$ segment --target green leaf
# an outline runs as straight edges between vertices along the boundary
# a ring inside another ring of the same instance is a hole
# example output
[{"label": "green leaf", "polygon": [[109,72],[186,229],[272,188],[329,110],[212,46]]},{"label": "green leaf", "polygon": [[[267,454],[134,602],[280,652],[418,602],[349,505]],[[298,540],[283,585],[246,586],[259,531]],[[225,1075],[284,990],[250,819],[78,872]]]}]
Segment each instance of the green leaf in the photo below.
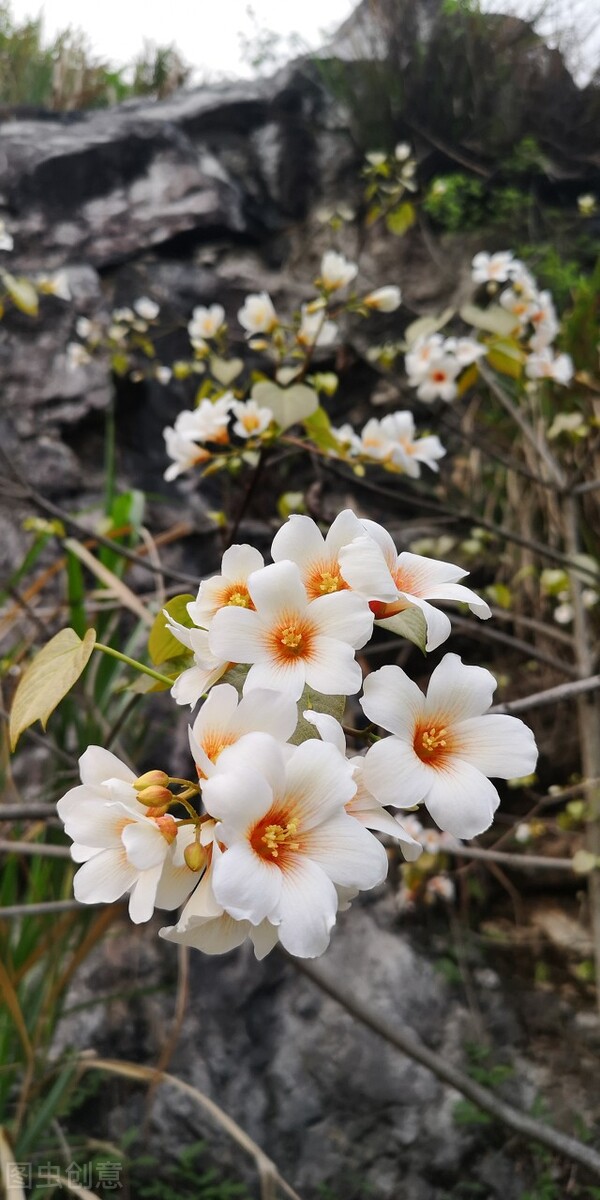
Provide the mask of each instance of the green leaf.
[{"label": "green leaf", "polygon": [[317,729],[303,717],[303,712],[309,709],[330,715],[341,722],[345,711],[346,696],[326,696],[306,686],[298,703],[298,723],[294,734],[289,740],[290,745],[299,745],[303,742],[310,739],[320,739]]},{"label": "green leaf", "polygon": [[427,316],[419,318],[410,324],[405,331],[404,338],[409,348],[419,339],[427,337],[443,328],[453,316],[455,310],[452,308],[447,308],[437,317]]},{"label": "green leaf", "polygon": [[339,452],[341,448],[340,442],[335,436],[332,431],[328,414],[322,407],[318,407],[313,414],[305,419],[303,423],[307,433],[316,446],[321,449],[329,449]]},{"label": "green leaf", "polygon": [[487,357],[490,366],[498,372],[517,380],[522,376],[524,364],[527,356],[517,341],[511,338],[499,338],[490,345]]},{"label": "green leaf", "polygon": [[499,305],[493,305],[485,309],[472,304],[466,304],[460,310],[460,315],[463,321],[472,326],[498,335],[503,338],[509,337],[515,329],[517,322],[515,317]]},{"label": "green leaf", "polygon": [[[150,632],[148,642],[148,649],[153,665],[158,666],[170,659],[181,657],[182,651],[182,643],[170,632],[163,610],[157,614]],[[194,624],[187,611],[187,604],[195,600],[194,596],[190,594],[179,594],[171,599],[165,604],[164,608],[174,620],[188,628],[193,628]]]},{"label": "green leaf", "polygon": [[314,413],[319,406],[317,393],[311,388],[304,384],[296,384],[288,388],[284,389],[269,381],[261,381],[253,386],[251,396],[259,405],[270,409],[276,422],[283,431],[296,424],[304,421]]},{"label": "green leaf", "polygon": [[44,729],[51,714],[81,675],[93,651],[96,638],[96,631],[89,628],[82,641],[73,629],[66,628],[60,631],[35,657],[23,675],[16,690],[11,712],[9,725],[11,747],[13,751],[21,734],[39,718]]},{"label": "green leaf", "polygon": [[20,311],[29,316],[37,316],[39,309],[38,295],[33,285],[28,279],[21,277],[17,278],[6,272],[2,276],[2,281],[15,307]]},{"label": "green leaf", "polygon": [[416,221],[416,210],[412,203],[405,201],[386,216],[386,225],[389,231],[398,236],[403,236]]},{"label": "green leaf", "polygon": [[216,355],[211,355],[209,362],[210,370],[213,377],[221,384],[226,387],[236,379],[243,369],[244,363],[242,359],[236,358],[226,360]]},{"label": "green leaf", "polygon": [[394,616],[394,631],[404,637],[419,648],[425,655],[427,638],[427,627],[425,617],[418,607],[410,607]]}]

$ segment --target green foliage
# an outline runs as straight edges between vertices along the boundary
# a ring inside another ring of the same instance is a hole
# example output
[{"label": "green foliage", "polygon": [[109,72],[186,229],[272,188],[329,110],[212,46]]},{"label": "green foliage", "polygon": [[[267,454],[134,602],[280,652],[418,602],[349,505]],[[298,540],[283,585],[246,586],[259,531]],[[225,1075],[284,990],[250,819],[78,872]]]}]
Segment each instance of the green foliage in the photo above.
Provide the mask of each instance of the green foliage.
[{"label": "green foliage", "polygon": [[251,1200],[244,1184],[223,1177],[217,1169],[207,1164],[209,1160],[207,1143],[198,1141],[178,1151],[177,1161],[165,1163],[164,1158],[158,1159],[151,1153],[144,1152],[135,1144],[129,1148],[126,1166],[135,1184],[135,1195],[141,1200]]},{"label": "green foliage", "polygon": [[147,43],[133,65],[133,79],[127,82],[131,71],[124,67],[114,71],[108,63],[95,57],[88,39],[80,31],[69,28],[62,31],[50,42],[45,41],[41,18],[18,21],[13,17],[9,3],[0,3],[0,104],[10,106],[29,105],[57,110],[68,110],[104,107],[137,95],[150,95],[163,98],[185,83],[190,72],[175,47],[156,47]]},{"label": "green foliage", "polygon": [[444,228],[453,231],[472,229],[484,224],[486,213],[484,184],[476,177],[459,172],[434,179],[423,201],[423,207],[428,215]]}]

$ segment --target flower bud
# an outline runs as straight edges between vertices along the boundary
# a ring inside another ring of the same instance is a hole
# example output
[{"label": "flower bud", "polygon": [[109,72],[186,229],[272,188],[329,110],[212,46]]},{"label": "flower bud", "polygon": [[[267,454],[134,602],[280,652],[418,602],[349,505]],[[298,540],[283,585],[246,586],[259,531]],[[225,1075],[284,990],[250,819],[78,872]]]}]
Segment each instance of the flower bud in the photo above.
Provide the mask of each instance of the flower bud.
[{"label": "flower bud", "polygon": [[138,798],[141,803],[149,807],[163,807],[173,802],[174,798],[173,794],[166,787],[155,785],[151,785],[138,792]]},{"label": "flower bud", "polygon": [[206,859],[206,853],[199,843],[194,841],[186,846],[184,852],[184,859],[189,869],[195,872],[200,871],[204,864]]},{"label": "flower bud", "polygon": [[162,770],[150,770],[140,776],[133,784],[135,790],[139,792],[152,786],[157,786],[165,788],[168,783],[169,779],[168,775]]}]

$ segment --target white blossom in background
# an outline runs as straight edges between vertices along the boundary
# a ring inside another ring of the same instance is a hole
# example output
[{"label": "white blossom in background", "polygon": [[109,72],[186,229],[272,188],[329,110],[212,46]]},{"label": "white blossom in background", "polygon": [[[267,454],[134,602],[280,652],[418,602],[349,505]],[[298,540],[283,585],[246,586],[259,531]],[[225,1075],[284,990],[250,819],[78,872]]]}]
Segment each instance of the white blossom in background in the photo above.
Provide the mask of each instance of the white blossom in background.
[{"label": "white blossom in background", "polygon": [[419,338],[411,347],[405,358],[405,365],[410,385],[415,387],[424,380],[432,363],[443,356],[444,339],[442,335],[437,332],[426,337]]},{"label": "white blossom in background", "polygon": [[297,334],[297,340],[303,346],[309,349],[315,346],[326,346],[332,344],[337,338],[337,325],[326,317],[324,310],[310,311],[310,306],[304,304],[301,309],[301,322]]},{"label": "white blossom in background", "polygon": [[259,436],[267,430],[274,419],[272,410],[265,406],[259,406],[255,399],[251,399],[245,402],[238,401],[232,402],[232,411],[236,419],[232,431],[238,436],[245,439],[255,436]]},{"label": "white blossom in background", "polygon": [[413,415],[410,411],[399,411],[383,417],[380,424],[382,432],[389,440],[392,462],[403,469],[409,476],[416,477],[420,476],[420,464],[428,465],[434,472],[439,470],[437,463],[445,455],[446,451],[437,435],[427,435],[417,437]]},{"label": "white blossom in background", "polygon": [[[339,427],[331,426],[331,431],[334,436],[340,443],[345,453],[352,457],[362,454],[362,440],[349,423],[346,423]],[[337,452],[331,451],[332,456],[337,457]]]},{"label": "white blossom in background", "polygon": [[562,386],[568,386],[572,381],[574,369],[571,357],[565,353],[556,353],[548,347],[528,356],[525,368],[526,375],[532,380],[541,379],[550,379]]},{"label": "white blossom in background", "polygon": [[234,398],[232,392],[228,392],[214,401],[204,398],[194,410],[185,410],[178,414],[174,427],[179,435],[200,443],[209,442],[220,444],[228,444],[228,424]]},{"label": "white blossom in background", "polygon": [[423,803],[438,826],[458,838],[473,838],[489,827],[500,798],[488,776],[507,779],[531,775],[538,760],[533,733],[518,718],[488,713],[497,680],[484,668],[464,665],[456,654],[446,654],[431,676],[426,696],[399,666],[386,666],[366,677],[361,705],[368,718],[393,735],[376,743],[367,752],[364,769],[366,786],[381,803],[401,808]]},{"label": "white blossom in background", "polygon": [[74,877],[74,896],[82,903],[112,903],[129,892],[129,915],[136,924],[151,919],[155,907],[174,908],[180,905],[195,885],[196,877],[184,863],[183,848],[194,836],[194,829],[186,826],[180,829],[170,815],[154,817],[139,801],[133,785],[137,776],[115,756],[98,746],[90,746],[79,761],[82,784],[70,790],[58,803],[58,813],[73,844],[71,852],[75,861],[82,864]]},{"label": "white blossom in background", "polygon": [[394,152],[394,156],[398,162],[406,162],[410,157],[412,153],[412,148],[408,142],[401,142],[396,145]]},{"label": "white blossom in background", "polygon": [[280,322],[270,297],[266,292],[248,295],[242,307],[238,312],[238,321],[248,334],[271,333]]},{"label": "white blossom in background", "polygon": [[157,365],[154,373],[157,381],[163,385],[168,385],[172,378],[172,369],[165,365]]},{"label": "white blossom in background", "polygon": [[357,264],[346,259],[344,255],[332,250],[324,253],[321,261],[320,276],[320,283],[324,289],[330,292],[342,289],[355,279],[358,272]]},{"label": "white blossom in background", "polygon": [[72,300],[72,295],[67,272],[63,270],[50,274],[40,274],[36,276],[35,281],[36,286],[41,293],[52,295],[66,302]]},{"label": "white blossom in background", "polygon": [[444,343],[444,353],[453,355],[462,368],[469,366],[483,358],[487,353],[487,347],[478,342],[474,339],[469,337],[464,337],[458,338],[452,337],[446,339]]},{"label": "white blossom in background", "polygon": [[472,281],[477,284],[490,283],[505,283],[510,279],[515,263],[514,257],[511,251],[504,251],[491,254],[484,252],[480,252],[474,256],[472,263]]},{"label": "white blossom in background", "polygon": [[589,217],[593,215],[597,208],[597,199],[595,195],[590,193],[580,195],[577,199],[577,203],[580,214],[585,217]]},{"label": "white blossom in background", "polygon": [[468,573],[458,566],[405,551],[399,554],[389,532],[375,522],[364,520],[363,524],[367,533],[341,549],[339,556],[341,573],[354,591],[368,599],[377,623],[394,631],[403,632],[401,614],[407,609],[418,608],[423,615],[427,629],[426,650],[436,649],[446,640],[451,631],[450,621],[446,614],[438,610],[431,602],[443,600],[466,603],[474,614],[485,620],[491,616],[491,609],[477,594],[459,583]]},{"label": "white blossom in background", "polygon": [[214,339],[223,327],[225,320],[225,311],[222,305],[214,304],[209,307],[199,306],[193,309],[191,319],[187,327],[189,337],[192,344],[198,342],[201,349],[201,343]]},{"label": "white blossom in background", "polygon": [[347,589],[348,585],[340,575],[339,554],[342,547],[351,543],[354,538],[364,533],[364,527],[351,509],[345,509],[337,516],[325,536],[320,531],[316,522],[307,516],[294,514],[278,531],[271,546],[271,554],[274,562],[289,560],[298,567],[309,600]]},{"label": "white blossom in background", "polygon": [[223,683],[212,688],[189,732],[191,751],[200,777],[208,778],[213,774],[218,760],[222,752],[248,734],[258,732],[270,734],[275,740],[283,744],[292,736],[297,726],[298,712],[295,702],[279,692],[258,688],[240,699],[236,690],[231,684]]},{"label": "white blossom in background", "polygon": [[125,307],[115,308],[111,314],[111,318],[114,325],[117,326],[129,323],[135,321],[135,314],[131,307]]},{"label": "white blossom in background", "polygon": [[461,364],[453,354],[445,352],[438,357],[434,357],[418,382],[413,378],[409,377],[409,384],[417,387],[417,397],[426,403],[430,403],[437,399],[441,399],[448,403],[455,399],[458,394],[457,379],[463,368]]},{"label": "white blossom in background", "polygon": [[66,362],[68,369],[74,370],[87,366],[91,361],[91,357],[86,347],[80,343],[74,342],[69,342],[66,348]]},{"label": "white blossom in background", "polygon": [[160,306],[153,300],[146,296],[142,296],[135,300],[133,304],[134,311],[144,320],[151,321],[156,319],[160,312]]},{"label": "white blossom in background", "polygon": [[248,544],[237,544],[229,547],[223,554],[220,573],[201,582],[196,600],[188,603],[187,610],[191,620],[200,628],[206,628],[218,610],[227,606],[250,608],[254,607],[248,584],[249,576],[264,567],[263,555],[254,547]]},{"label": "white blossom in background", "polygon": [[401,303],[401,292],[400,288],[394,285],[388,285],[375,290],[369,293],[362,299],[362,303],[368,308],[386,313],[396,311],[399,307]]},{"label": "white blossom in background", "polygon": [[210,457],[209,452],[199,445],[188,436],[182,435],[176,428],[166,427],[163,431],[166,452],[169,458],[173,460],[164,473],[165,480],[171,482],[187,471],[207,461]]},{"label": "white blossom in background", "polygon": [[372,614],[363,600],[347,591],[334,592],[309,601],[296,564],[284,559],[249,575],[248,586],[254,609],[229,607],[221,608],[212,619],[209,632],[209,642],[212,652],[219,658],[251,665],[244,687],[244,693],[256,687],[272,688],[298,700],[306,684],[325,695],[347,695],[356,693],[361,686],[362,673],[353,651],[362,647],[371,636]]},{"label": "white blossom in background", "polygon": [[199,701],[222,677],[231,665],[228,661],[222,661],[215,656],[210,649],[207,630],[191,628],[177,622],[164,610],[168,629],[193,655],[193,666],[187,668],[180,673],[174,682],[170,693],[177,704],[194,708]]},{"label": "white blossom in background", "polygon": [[8,230],[4,220],[0,219],[0,251],[11,252],[14,248],[14,239]]},{"label": "white blossom in background", "polygon": [[219,822],[215,835],[225,851],[214,864],[212,886],[215,899],[232,918],[259,926],[265,920],[276,926],[279,940],[289,953],[302,957],[315,957],[326,950],[338,910],[336,884],[344,888],[370,889],[383,881],[387,873],[387,857],[381,844],[344,809],[356,790],[349,764],[334,746],[315,741],[305,742],[285,756],[276,739],[264,734],[250,734],[220,756],[217,770],[204,785],[203,796],[207,811]]}]

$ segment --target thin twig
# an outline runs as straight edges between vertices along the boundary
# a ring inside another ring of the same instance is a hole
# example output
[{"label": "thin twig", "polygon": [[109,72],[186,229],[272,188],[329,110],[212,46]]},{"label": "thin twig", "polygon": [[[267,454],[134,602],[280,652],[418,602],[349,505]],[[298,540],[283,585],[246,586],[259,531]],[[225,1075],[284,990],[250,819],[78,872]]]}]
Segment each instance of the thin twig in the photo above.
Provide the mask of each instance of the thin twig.
[{"label": "thin twig", "polygon": [[90,908],[93,906],[83,905],[75,900],[64,900],[33,903],[26,903],[15,905],[0,907],[0,920],[25,916],[42,916],[76,910],[82,911],[86,908]]},{"label": "thin twig", "polygon": [[27,856],[53,857],[57,858],[70,859],[71,855],[68,847],[43,843],[37,843],[3,839],[0,839],[0,852],[21,854]]},{"label": "thin twig", "polygon": [[579,679],[569,683],[560,684],[553,687],[516,700],[493,706],[490,710],[491,713],[512,714],[554,704],[600,689],[600,673],[585,679]]},{"label": "thin twig", "polygon": [[544,437],[538,435],[509,395],[500,384],[496,376],[481,360],[478,365],[480,373],[493,394],[534,449],[537,456],[545,464],[550,478],[559,492],[564,492],[566,484],[566,479],[563,472],[554,456],[549,449]]},{"label": "thin twig", "polygon": [[16,804],[0,804],[0,822],[8,822],[50,818],[56,816],[56,808],[52,805],[41,803],[28,803]]},{"label": "thin twig", "polygon": [[533,645],[502,631],[493,629],[485,623],[472,620],[452,614],[452,622],[455,627],[463,630],[476,639],[484,641],[488,640],[506,645],[528,657],[543,663],[568,676],[575,679],[579,678],[579,673],[573,665],[562,662],[556,657],[539,649]]},{"label": "thin twig", "polygon": [[499,863],[519,869],[555,869],[573,872],[573,863],[570,858],[548,857],[523,854],[515,854],[477,847],[465,846],[454,846],[444,844],[442,853],[457,857]]},{"label": "thin twig", "polygon": [[499,1098],[459,1069],[443,1059],[438,1051],[432,1051],[413,1033],[407,1033],[373,1012],[373,1004],[363,1004],[354,994],[349,995],[318,968],[304,959],[294,959],[284,954],[296,969],[341,1006],[353,1017],[395,1048],[430,1071],[439,1079],[462,1094],[482,1110],[518,1134],[542,1145],[589,1170],[595,1177],[600,1178],[600,1155],[593,1148],[537,1120]]}]

